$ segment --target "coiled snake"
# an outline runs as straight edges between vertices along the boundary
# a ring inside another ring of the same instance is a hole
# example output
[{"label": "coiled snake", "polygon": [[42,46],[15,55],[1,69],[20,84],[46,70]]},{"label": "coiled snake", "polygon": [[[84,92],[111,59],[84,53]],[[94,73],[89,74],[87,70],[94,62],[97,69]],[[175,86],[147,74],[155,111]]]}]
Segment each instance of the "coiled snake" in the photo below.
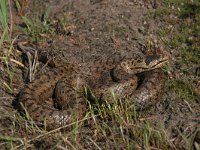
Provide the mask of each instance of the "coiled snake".
[{"label": "coiled snake", "polygon": [[[164,84],[163,73],[160,68],[169,60],[166,56],[155,54],[145,56],[140,54],[133,53],[124,55],[120,54],[115,55],[111,58],[96,60],[92,62],[81,63],[77,64],[73,63],[69,63],[59,66],[53,70],[41,76],[37,79],[25,86],[21,91],[18,98],[18,109],[22,112],[28,112],[29,116],[39,125],[43,125],[45,121],[48,128],[54,128],[69,122],[72,113],[77,109],[81,113],[85,110],[86,104],[86,97],[85,90],[88,86],[93,92],[96,98],[100,100],[106,100],[111,103],[113,99],[110,92],[113,91],[117,98],[121,98],[128,97],[129,103],[135,104],[139,108],[141,109],[149,106],[155,104],[156,97],[162,90]],[[143,73],[143,77],[139,86],[136,74]],[[53,97],[54,101],[52,105],[48,104],[49,99]]]}]

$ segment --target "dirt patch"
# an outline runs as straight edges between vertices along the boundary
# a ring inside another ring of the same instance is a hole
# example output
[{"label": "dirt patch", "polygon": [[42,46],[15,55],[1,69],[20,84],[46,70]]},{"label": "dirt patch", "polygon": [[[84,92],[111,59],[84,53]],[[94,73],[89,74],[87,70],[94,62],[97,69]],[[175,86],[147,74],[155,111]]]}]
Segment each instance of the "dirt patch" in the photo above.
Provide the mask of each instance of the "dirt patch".
[{"label": "dirt patch", "polygon": [[[16,43],[13,48],[20,51],[13,56],[20,62],[24,61],[25,67],[18,67],[18,65],[12,65],[6,68],[4,64],[0,65],[2,81],[6,81],[11,83],[13,91],[5,86],[0,87],[1,94],[0,101],[0,119],[2,123],[0,123],[2,136],[1,141],[1,147],[6,149],[15,148],[50,149],[48,148],[62,149],[66,148],[77,149],[131,149],[154,148],[163,149],[169,147],[169,149],[186,149],[199,144],[199,131],[200,117],[199,96],[197,96],[189,102],[179,95],[175,90],[171,90],[177,82],[171,80],[180,75],[180,64],[177,63],[177,59],[180,59],[180,49],[169,48],[157,32],[168,23],[159,18],[153,18],[150,14],[162,7],[162,3],[157,1],[146,1],[120,0],[116,1],[110,0],[87,0],[81,1],[51,0],[45,1],[35,0],[24,1],[24,0],[19,1],[20,7],[16,8],[16,4],[13,3],[13,24],[21,29],[17,28],[13,35],[19,35],[16,42],[27,42],[25,45],[34,51],[38,49],[39,61],[39,65],[44,68],[37,67],[34,78],[54,67],[59,63],[74,62],[83,62],[92,61],[97,58],[111,57],[114,52],[124,53],[131,52],[145,53],[152,48],[157,47],[164,47],[171,55],[171,70],[166,68],[167,80],[165,93],[152,108],[136,113],[136,118],[134,115],[130,117],[133,121],[128,121],[122,125],[111,117],[97,118],[98,120],[89,119],[76,128],[76,126],[72,127],[73,130],[56,131],[52,133],[45,132],[27,125],[28,124],[18,113],[12,106],[12,102],[25,83],[27,66],[27,57],[21,53],[19,48]],[[190,76],[195,79],[195,86],[198,80],[196,70],[198,71],[198,65],[192,64]],[[12,83],[10,80],[8,70],[13,70]],[[26,143],[20,139],[25,138]],[[44,65],[49,61],[49,66]],[[179,88],[185,87],[184,83]],[[0,51],[5,51],[6,47]],[[11,134],[13,138],[9,139]],[[147,140],[147,145],[144,140]],[[191,142],[188,146],[188,141]],[[196,89],[198,92],[198,85]],[[164,141],[161,140],[165,137]]]}]

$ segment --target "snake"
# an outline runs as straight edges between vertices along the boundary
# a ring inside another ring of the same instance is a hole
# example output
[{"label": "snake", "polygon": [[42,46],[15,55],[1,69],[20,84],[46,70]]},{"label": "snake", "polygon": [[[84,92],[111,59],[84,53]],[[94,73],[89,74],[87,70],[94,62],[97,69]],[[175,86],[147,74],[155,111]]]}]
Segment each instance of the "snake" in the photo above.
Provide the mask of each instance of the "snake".
[{"label": "snake", "polygon": [[[20,113],[28,115],[38,126],[45,126],[49,129],[53,129],[68,124],[75,113],[77,118],[81,118],[86,110],[87,103],[86,99],[94,98],[100,101],[106,100],[111,103],[113,102],[112,92],[119,98],[127,98],[128,103],[135,106],[139,109],[143,109],[155,104],[156,100],[164,85],[164,74],[162,69],[162,66],[168,62],[168,57],[160,54],[155,54],[143,55],[139,53],[123,54],[112,54],[112,57],[96,59],[90,62],[76,63],[64,63],[48,72],[43,74],[36,79],[24,86],[24,87],[19,93],[17,100],[17,108],[20,112]],[[87,96],[91,95],[88,89],[91,89],[94,96]]]}]

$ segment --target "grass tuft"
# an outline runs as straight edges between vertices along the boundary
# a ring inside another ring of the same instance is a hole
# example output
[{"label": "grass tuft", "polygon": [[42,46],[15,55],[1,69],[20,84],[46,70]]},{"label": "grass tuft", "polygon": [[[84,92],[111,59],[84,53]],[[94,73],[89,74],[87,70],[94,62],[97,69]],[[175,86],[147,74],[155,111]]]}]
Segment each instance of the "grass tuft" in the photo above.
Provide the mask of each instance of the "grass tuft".
[{"label": "grass tuft", "polygon": [[0,3],[0,31],[1,35],[0,42],[0,49],[1,47],[1,46],[4,41],[9,39],[9,35],[8,20],[8,13],[7,4],[7,0],[1,0]]},{"label": "grass tuft", "polygon": [[191,101],[195,100],[196,96],[196,95],[193,89],[195,88],[189,83],[187,83],[181,80],[177,80],[179,79],[176,80],[172,80],[169,84],[169,88],[175,91],[178,95],[180,97],[186,100]]}]

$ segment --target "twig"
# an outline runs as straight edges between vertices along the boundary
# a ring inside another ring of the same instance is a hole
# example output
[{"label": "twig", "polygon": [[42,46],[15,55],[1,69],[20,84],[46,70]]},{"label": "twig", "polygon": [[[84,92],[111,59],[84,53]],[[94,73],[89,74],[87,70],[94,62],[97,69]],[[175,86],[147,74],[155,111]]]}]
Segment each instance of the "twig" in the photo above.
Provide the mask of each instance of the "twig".
[{"label": "twig", "polygon": [[95,145],[98,150],[102,150],[92,139],[88,137],[89,140]]},{"label": "twig", "polygon": [[184,101],[187,105],[192,113],[194,113],[194,112],[189,103],[185,100]]},{"label": "twig", "polygon": [[37,59],[36,60],[37,56],[37,50],[35,50],[33,61],[33,64],[32,61],[32,55],[30,54],[31,53],[26,50],[29,50],[30,51],[31,47],[30,49],[22,45],[28,43],[26,42],[19,42],[18,45],[21,50],[26,54],[28,58],[29,70],[29,81],[32,81],[33,73],[36,67]]}]

